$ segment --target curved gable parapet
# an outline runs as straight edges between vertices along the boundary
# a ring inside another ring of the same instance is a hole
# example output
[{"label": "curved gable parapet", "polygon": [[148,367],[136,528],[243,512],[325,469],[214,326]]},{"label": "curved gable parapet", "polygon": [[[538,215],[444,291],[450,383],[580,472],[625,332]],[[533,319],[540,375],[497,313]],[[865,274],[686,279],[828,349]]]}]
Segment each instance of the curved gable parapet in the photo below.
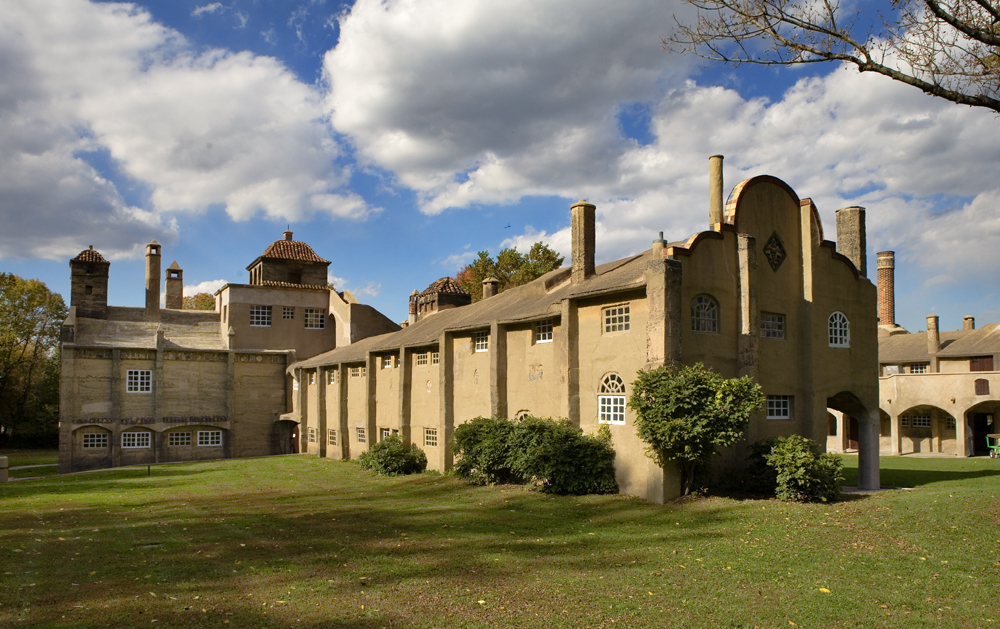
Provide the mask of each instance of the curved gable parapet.
[{"label": "curved gable parapet", "polygon": [[824,239],[824,232],[821,220],[816,206],[813,202],[811,198],[805,198],[800,201],[800,207],[809,207],[815,228],[816,228],[818,237],[817,242],[823,243]]},{"label": "curved gable parapet", "polygon": [[845,263],[854,275],[855,279],[860,279],[860,273],[852,261],[846,256],[840,253],[836,249],[836,243],[824,239],[819,246],[830,249],[830,254],[833,259],[839,260]]},{"label": "curved gable parapet", "polygon": [[[718,231],[703,231],[695,234],[688,238],[682,245],[667,247],[666,254],[675,256],[680,255],[690,256],[693,252],[694,248],[701,242],[708,239],[724,240],[723,234]],[[724,230],[729,226],[723,225]]]},{"label": "curved gable parapet", "polygon": [[726,203],[724,221],[725,223],[733,226],[738,230],[739,225],[738,220],[741,201],[745,192],[757,184],[768,183],[784,189],[793,200],[796,206],[800,206],[801,202],[794,190],[785,182],[775,177],[768,175],[760,175],[739,182],[733,189]]}]

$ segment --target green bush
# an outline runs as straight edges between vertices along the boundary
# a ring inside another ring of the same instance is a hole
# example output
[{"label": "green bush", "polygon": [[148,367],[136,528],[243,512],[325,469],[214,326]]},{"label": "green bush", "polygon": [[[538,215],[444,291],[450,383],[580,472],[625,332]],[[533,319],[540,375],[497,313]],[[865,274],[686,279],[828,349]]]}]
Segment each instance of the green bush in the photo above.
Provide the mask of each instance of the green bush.
[{"label": "green bush", "polygon": [[381,475],[388,476],[405,475],[423,472],[427,465],[427,458],[425,453],[415,445],[408,448],[404,444],[400,436],[394,434],[373,445],[365,452],[360,455],[358,460],[361,467],[372,470]]},{"label": "green bush", "polygon": [[455,451],[460,457],[454,468],[458,476],[478,484],[513,483],[532,483],[543,492],[563,494],[614,493],[618,491],[614,467],[614,452],[610,442],[610,432],[605,430],[597,436],[585,435],[568,421],[528,417],[515,421],[497,417],[487,418],[480,417],[458,427],[455,432]]},{"label": "green bush", "polygon": [[804,502],[818,501],[825,502],[837,499],[840,494],[840,488],[843,481],[842,460],[838,455],[829,453],[820,453],[819,446],[813,441],[797,435],[793,435],[767,440],[772,443],[769,451],[765,450],[766,446],[762,441],[759,450],[764,460],[776,473],[775,484],[775,495],[780,499]]}]

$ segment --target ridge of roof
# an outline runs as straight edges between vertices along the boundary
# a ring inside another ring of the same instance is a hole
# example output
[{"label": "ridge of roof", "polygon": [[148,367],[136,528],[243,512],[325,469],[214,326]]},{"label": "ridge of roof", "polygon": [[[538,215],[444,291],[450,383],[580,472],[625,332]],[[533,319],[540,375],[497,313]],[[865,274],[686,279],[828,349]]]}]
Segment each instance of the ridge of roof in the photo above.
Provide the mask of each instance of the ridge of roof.
[{"label": "ridge of roof", "polygon": [[110,264],[102,255],[91,246],[90,248],[84,250],[70,261],[76,262],[92,262]]},{"label": "ridge of roof", "polygon": [[427,287],[424,291],[420,293],[420,297],[436,293],[469,295],[470,293],[461,286],[454,278],[446,276],[438,279]]},{"label": "ridge of roof", "polygon": [[260,258],[280,259],[324,263],[329,264],[329,261],[319,257],[309,245],[301,241],[281,240],[276,240],[261,254]]}]

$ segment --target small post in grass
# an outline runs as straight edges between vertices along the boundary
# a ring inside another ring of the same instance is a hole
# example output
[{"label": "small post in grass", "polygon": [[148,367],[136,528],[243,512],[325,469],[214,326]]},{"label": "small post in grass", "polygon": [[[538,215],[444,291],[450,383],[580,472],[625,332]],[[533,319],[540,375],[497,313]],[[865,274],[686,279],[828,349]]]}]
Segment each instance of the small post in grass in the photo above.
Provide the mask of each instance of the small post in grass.
[{"label": "small post in grass", "polygon": [[4,456],[0,456],[0,482],[8,482],[8,457]]},{"label": "small post in grass", "polygon": [[151,476],[151,466],[149,465],[147,465],[147,476]]}]

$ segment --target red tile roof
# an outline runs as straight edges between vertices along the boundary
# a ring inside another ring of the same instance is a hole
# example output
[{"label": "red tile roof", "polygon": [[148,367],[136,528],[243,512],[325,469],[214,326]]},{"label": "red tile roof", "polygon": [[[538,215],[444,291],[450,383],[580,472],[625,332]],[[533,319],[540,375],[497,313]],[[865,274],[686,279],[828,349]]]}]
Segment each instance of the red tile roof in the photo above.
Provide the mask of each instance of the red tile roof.
[{"label": "red tile roof", "polygon": [[90,248],[82,251],[79,255],[72,259],[72,261],[81,262],[95,262],[99,263],[110,264],[102,255],[91,246]]},{"label": "red tile roof", "polygon": [[261,258],[281,259],[312,262],[329,263],[329,261],[323,259],[318,256],[309,245],[303,242],[286,240],[277,240],[270,245],[261,256]]},{"label": "red tile roof", "polygon": [[437,293],[470,295],[467,291],[451,277],[443,277],[434,282],[419,295],[423,296]]}]

